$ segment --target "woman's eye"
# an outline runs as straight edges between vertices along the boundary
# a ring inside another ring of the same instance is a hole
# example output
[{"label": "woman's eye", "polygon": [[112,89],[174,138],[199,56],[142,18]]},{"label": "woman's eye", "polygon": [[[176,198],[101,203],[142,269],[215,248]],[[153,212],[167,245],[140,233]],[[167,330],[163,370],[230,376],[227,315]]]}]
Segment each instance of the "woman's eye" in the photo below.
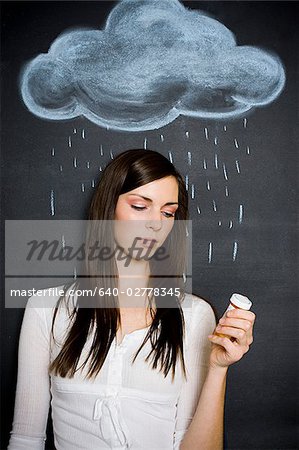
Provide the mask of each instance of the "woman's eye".
[{"label": "woman's eye", "polygon": [[[146,209],[146,207],[145,206],[131,205],[132,208],[138,211],[142,211]],[[166,211],[162,211],[162,213],[166,218],[170,218],[175,216],[175,213],[171,213]]]},{"label": "woman's eye", "polygon": [[140,211],[146,209],[146,207],[134,205],[131,205],[132,208]]},{"label": "woman's eye", "polygon": [[176,216],[175,215],[175,213],[172,213],[164,211],[163,214],[166,215],[164,216],[168,218]]}]

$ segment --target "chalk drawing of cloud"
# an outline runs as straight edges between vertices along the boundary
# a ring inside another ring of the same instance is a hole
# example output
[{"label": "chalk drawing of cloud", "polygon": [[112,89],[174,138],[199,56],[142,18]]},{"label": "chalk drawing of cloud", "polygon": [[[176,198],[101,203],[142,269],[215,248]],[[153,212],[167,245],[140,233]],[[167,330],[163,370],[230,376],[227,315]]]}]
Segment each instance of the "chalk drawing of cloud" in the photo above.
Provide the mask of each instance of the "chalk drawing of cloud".
[{"label": "chalk drawing of cloud", "polygon": [[20,79],[21,95],[28,109],[40,118],[56,120],[69,119],[82,115],[98,125],[121,130],[140,131],[160,128],[173,121],[180,115],[217,119],[236,117],[251,109],[271,103],[282,91],[285,81],[284,69],[278,57],[258,48],[247,46],[237,46],[234,34],[222,24],[200,11],[187,9],[177,0],[122,0],[111,12],[103,30],[86,29],[72,29],[61,34],[52,44],[48,53],[39,55],[24,67]]}]

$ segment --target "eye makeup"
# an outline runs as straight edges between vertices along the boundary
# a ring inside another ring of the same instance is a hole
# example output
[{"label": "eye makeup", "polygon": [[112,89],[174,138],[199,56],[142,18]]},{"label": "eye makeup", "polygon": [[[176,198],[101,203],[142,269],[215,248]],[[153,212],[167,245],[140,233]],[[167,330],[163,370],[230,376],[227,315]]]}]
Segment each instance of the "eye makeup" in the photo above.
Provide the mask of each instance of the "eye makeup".
[{"label": "eye makeup", "polygon": [[[167,218],[174,217],[175,215],[175,211],[161,211],[162,213]],[[145,206],[141,206],[132,204],[131,207],[132,208],[137,211],[142,211],[146,210],[146,208]]]},{"label": "eye makeup", "polygon": [[[140,194],[131,194],[127,197],[130,198],[131,196],[134,197],[138,197],[139,200],[142,199],[146,201],[146,202],[153,203],[153,200],[147,197],[139,195]],[[174,202],[170,201],[172,202],[168,202],[161,206],[163,207],[165,206],[178,205],[178,202]],[[134,204],[136,201],[135,199],[135,201]]]}]

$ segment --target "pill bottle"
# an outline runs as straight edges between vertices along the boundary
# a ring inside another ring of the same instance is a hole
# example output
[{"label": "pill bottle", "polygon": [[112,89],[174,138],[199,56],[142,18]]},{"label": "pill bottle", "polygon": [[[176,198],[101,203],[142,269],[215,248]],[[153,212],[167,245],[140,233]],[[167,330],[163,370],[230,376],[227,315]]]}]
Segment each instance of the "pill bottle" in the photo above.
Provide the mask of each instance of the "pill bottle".
[{"label": "pill bottle", "polygon": [[[250,310],[252,303],[247,297],[237,293],[233,293],[230,299],[230,302],[224,314],[231,310],[236,309]],[[226,337],[226,335],[219,333],[214,333],[221,337]]]}]

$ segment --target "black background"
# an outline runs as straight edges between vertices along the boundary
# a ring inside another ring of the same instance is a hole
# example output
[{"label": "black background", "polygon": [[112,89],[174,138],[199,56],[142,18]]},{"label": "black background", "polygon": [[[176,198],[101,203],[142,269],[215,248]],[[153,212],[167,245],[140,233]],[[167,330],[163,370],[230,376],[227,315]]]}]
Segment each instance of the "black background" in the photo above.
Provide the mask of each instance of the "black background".
[{"label": "black background", "polygon": [[[257,316],[253,345],[248,354],[237,364],[229,369],[225,421],[226,449],[289,450],[298,448],[295,430],[298,392],[297,333],[297,251],[296,225],[298,94],[298,34],[295,29],[298,22],[298,4],[294,2],[182,2],[189,8],[202,9],[226,25],[236,36],[239,45],[254,45],[277,53],[285,66],[287,78],[285,89],[275,102],[246,116],[248,124],[245,130],[243,118],[228,122],[211,122],[181,117],[163,129],[146,132],[120,132],[100,128],[83,118],[62,122],[42,120],[32,115],[23,104],[18,91],[18,78],[23,64],[39,54],[47,52],[54,39],[66,29],[78,26],[102,27],[108,14],[117,2],[37,2],[1,2],[2,31],[1,38],[2,75],[1,80],[2,107],[1,112],[2,138],[2,232],[5,219],[83,219],[92,194],[91,180],[98,178],[100,171],[110,160],[110,150],[115,155],[129,148],[142,148],[146,136],[149,148],[167,155],[172,150],[174,163],[183,175],[189,173],[189,182],[195,184],[195,198],[190,200],[190,211],[193,224],[193,292],[209,300],[221,316],[232,292],[242,292],[253,300],[253,310]],[[6,448],[12,421],[17,369],[17,345],[23,310],[4,308],[4,278],[2,278],[1,350],[1,413],[1,448]],[[219,137],[218,153],[221,161],[225,161],[230,175],[230,198],[224,198],[224,179],[212,167],[215,136]],[[55,216],[50,215],[50,191],[55,191]],[[238,204],[244,205],[243,224],[238,224]],[[213,241],[213,259],[208,263],[208,243]],[[237,260],[232,260],[232,245],[238,241]],[[233,164],[237,156],[242,172],[237,174]],[[220,204],[216,213],[211,207],[212,197]],[[192,151],[192,166],[188,166],[187,151]],[[210,140],[205,140],[203,128],[209,128]],[[240,142],[240,149],[233,148],[234,137]],[[206,190],[206,180],[211,180],[212,192]],[[207,171],[202,168],[203,157],[208,161]],[[70,150],[67,144],[69,135],[74,141]],[[78,159],[78,168],[73,167],[74,154]],[[231,218],[235,225],[229,230],[228,223]],[[249,156],[245,151],[247,144],[251,147]],[[87,138],[79,137],[83,128]],[[100,143],[103,147],[103,157],[99,152]],[[88,159],[91,168],[85,167]],[[189,130],[189,140],[184,134]],[[55,147],[55,157],[50,153]],[[160,134],[166,139],[161,143]],[[222,131],[225,123],[227,132]]]}]

